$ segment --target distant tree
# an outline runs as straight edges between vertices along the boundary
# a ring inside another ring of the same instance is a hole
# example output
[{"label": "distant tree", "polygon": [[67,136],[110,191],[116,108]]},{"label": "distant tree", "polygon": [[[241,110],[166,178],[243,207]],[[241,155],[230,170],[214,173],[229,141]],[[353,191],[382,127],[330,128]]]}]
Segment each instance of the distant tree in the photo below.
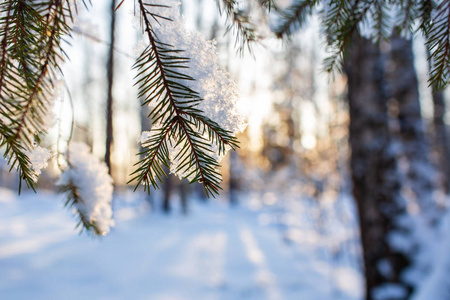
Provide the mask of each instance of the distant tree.
[{"label": "distant tree", "polygon": [[106,129],[105,158],[105,162],[109,170],[109,174],[112,174],[112,166],[111,157],[113,142],[113,103],[114,105],[113,96],[114,74],[114,58],[116,22],[116,18],[115,9],[117,5],[117,0],[111,0],[110,7],[110,43],[108,51],[108,57],[106,66],[107,74],[107,88],[106,111]]},{"label": "distant tree", "polygon": [[424,125],[422,120],[418,86],[418,81],[414,65],[414,56],[412,46],[412,39],[407,39],[396,34],[391,38],[389,56],[386,60],[386,69],[387,92],[389,101],[394,102],[390,104],[396,107],[401,143],[403,147],[402,151],[404,154],[408,163],[406,172],[408,184],[412,191],[416,199],[413,200],[420,210],[432,213],[434,204],[432,200],[432,194],[435,187],[433,183],[433,169],[430,163],[428,144],[425,138]]},{"label": "distant tree", "polygon": [[[445,122],[445,116],[446,108],[444,92],[443,90],[439,90],[432,86],[433,114],[434,144],[436,148],[438,169],[441,173],[442,179],[442,184],[447,194],[450,193],[450,163],[447,158],[450,157],[450,147],[447,130],[447,126]],[[428,46],[427,48],[427,54],[429,58],[431,56],[430,51]]]},{"label": "distant tree", "polygon": [[345,60],[344,68],[348,78],[348,98],[350,117],[349,140],[351,151],[350,163],[354,197],[357,203],[360,224],[366,284],[366,299],[379,299],[375,296],[376,290],[388,282],[395,287],[395,292],[400,296],[388,295],[384,299],[406,299],[411,292],[412,288],[409,283],[402,281],[402,273],[412,262],[408,255],[397,249],[390,243],[389,236],[408,230],[400,227],[400,219],[406,214],[406,204],[400,193],[402,184],[401,177],[397,168],[396,154],[392,149],[393,142],[389,129],[387,106],[388,95],[386,91],[386,85],[383,64],[384,58],[379,48],[369,40],[357,36],[350,46],[348,59]]}]

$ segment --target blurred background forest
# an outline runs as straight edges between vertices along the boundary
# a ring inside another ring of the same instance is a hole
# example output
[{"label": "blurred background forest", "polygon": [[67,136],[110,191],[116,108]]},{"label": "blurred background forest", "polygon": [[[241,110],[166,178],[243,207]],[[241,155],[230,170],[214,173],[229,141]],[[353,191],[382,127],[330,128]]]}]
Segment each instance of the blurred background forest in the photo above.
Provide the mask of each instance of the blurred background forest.
[{"label": "blurred background forest", "polygon": [[[408,212],[427,211],[426,221],[444,220],[450,183],[448,127],[450,116],[446,110],[449,90],[436,92],[428,84],[428,53],[420,35],[411,42],[399,37],[381,45],[385,74],[382,80],[364,75],[372,64],[381,64],[370,53],[368,41],[355,42],[344,65],[344,73],[331,75],[323,71],[324,50],[318,18],[312,16],[305,27],[287,41],[269,38],[241,54],[237,53],[235,35],[227,33],[226,17],[219,14],[214,1],[197,0],[183,1],[181,7],[187,26],[201,32],[209,39],[215,39],[221,62],[239,85],[242,110],[247,114],[248,128],[239,135],[240,149],[229,153],[222,162],[223,190],[216,199],[207,199],[200,184],[190,185],[172,175],[165,179],[160,190],[151,189],[149,196],[142,188],[132,194],[133,185],[126,185],[140,151],[137,139],[141,131],[150,129],[149,111],[139,103],[131,69],[136,56],[135,49],[141,36],[138,24],[133,24],[133,1],[125,1],[115,14],[113,44],[111,35],[111,1],[96,0],[88,11],[81,9],[75,24],[73,37],[67,51],[70,60],[63,67],[67,89],[55,107],[59,120],[43,143],[55,151],[65,149],[68,140],[86,142],[97,156],[108,163],[115,185],[114,209],[117,229],[102,243],[123,249],[126,234],[132,232],[148,242],[159,243],[158,228],[164,227],[167,234],[176,229],[194,240],[199,231],[174,216],[185,215],[198,221],[201,227],[216,226],[226,208],[225,222],[255,222],[239,227],[241,239],[251,246],[256,238],[262,250],[246,251],[254,265],[279,264],[281,269],[255,276],[256,287],[242,286],[247,281],[203,278],[209,269],[201,276],[196,273],[200,282],[212,281],[208,290],[190,290],[182,280],[164,277],[167,281],[154,288],[162,294],[137,293],[144,277],[150,282],[156,278],[134,275],[115,283],[128,285],[128,289],[104,294],[111,287],[93,275],[101,289],[75,281],[90,292],[88,299],[120,299],[131,294],[136,299],[362,299],[364,294],[364,260],[362,256],[357,204],[353,196],[355,183],[373,180],[372,184],[361,184],[360,194],[388,193],[395,184],[406,201]],[[28,293],[16,290],[20,283],[48,299],[57,299],[66,283],[57,275],[50,275],[63,287],[48,289],[49,294],[40,294],[41,289],[31,284],[40,274],[32,262],[45,257],[45,242],[25,243],[40,254],[31,259],[13,253],[29,253],[20,246],[20,239],[44,234],[53,221],[41,228],[36,223],[51,205],[45,201],[47,190],[54,191],[58,175],[57,163],[53,161],[40,177],[38,196],[45,204],[30,215],[37,219],[22,222],[39,229],[29,234],[15,228],[12,222],[20,222],[20,210],[0,213],[0,266],[6,268],[0,288],[0,299],[26,299]],[[0,172],[3,199],[16,198],[5,191],[17,189],[18,178],[4,163]],[[381,90],[387,95],[386,110],[375,102],[354,100],[362,94],[368,99]],[[170,279],[186,292],[185,296],[165,294],[162,287],[170,287]],[[443,294],[437,298],[430,298],[424,287],[415,291],[415,299],[449,299]],[[440,251],[433,239],[422,254],[429,258]],[[62,211],[58,220],[67,218],[66,233],[73,231],[69,213]],[[32,207],[31,194],[27,193],[16,200]],[[85,237],[75,237],[70,247],[84,247]],[[251,238],[249,232],[260,227],[271,230],[266,240],[262,229]],[[90,243],[87,247],[101,261],[102,251]],[[372,161],[365,163],[371,153],[381,147],[383,152]],[[80,258],[87,254],[70,254],[69,248],[60,248],[61,254]],[[149,217],[154,227],[147,233],[141,228]],[[293,251],[287,259],[278,257],[285,247]],[[213,260],[205,250],[198,253],[199,259]],[[418,259],[431,271],[437,263]],[[141,263],[125,250],[135,268]],[[221,244],[219,235],[204,243]],[[83,294],[70,289],[69,300]],[[115,271],[134,273],[121,264]],[[434,272],[428,271],[417,277],[421,281]],[[27,277],[20,272],[28,268],[35,270]],[[149,266],[141,275],[151,273],[153,267]],[[148,244],[134,244],[146,251]],[[165,266],[153,265],[154,270],[163,270]],[[299,267],[295,270],[288,268],[290,262]],[[245,267],[232,274],[245,274]],[[131,224],[123,223],[131,219],[141,220]],[[372,170],[383,167],[381,174]],[[278,281],[280,290],[272,289]],[[430,199],[431,207],[422,199]],[[70,273],[77,267],[70,264]],[[377,87],[370,86],[372,78]],[[387,165],[393,160],[397,166]],[[61,263],[55,269],[67,266]],[[228,243],[233,243],[230,233]]]}]

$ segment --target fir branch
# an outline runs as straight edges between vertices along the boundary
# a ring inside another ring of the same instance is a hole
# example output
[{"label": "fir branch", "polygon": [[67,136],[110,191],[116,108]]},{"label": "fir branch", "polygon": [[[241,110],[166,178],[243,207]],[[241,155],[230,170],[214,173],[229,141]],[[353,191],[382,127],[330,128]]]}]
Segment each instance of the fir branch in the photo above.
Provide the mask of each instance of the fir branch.
[{"label": "fir branch", "polygon": [[68,183],[59,187],[58,192],[61,193],[66,194],[67,199],[64,206],[70,208],[75,207],[76,215],[78,219],[77,226],[76,224],[75,228],[80,228],[80,234],[85,230],[88,232],[92,233],[96,236],[103,236],[107,234],[98,226],[95,220],[89,220],[77,207],[78,205],[83,204],[83,200],[80,196],[79,190],[75,184],[71,180],[70,179]]},{"label": "fir branch", "polygon": [[280,15],[281,20],[277,26],[273,30],[277,37],[280,38],[284,36],[289,36],[295,31],[302,27],[305,21],[307,16],[311,14],[317,2],[316,0],[296,0],[291,6],[291,7],[281,12]]},{"label": "fir branch", "polygon": [[19,187],[18,191],[20,194],[22,181],[23,179],[28,187],[34,190],[35,173],[31,167],[31,163],[29,159],[25,153],[26,149],[20,144],[18,140],[12,138],[13,133],[9,127],[2,122],[0,122],[0,147],[5,147],[5,150],[3,156],[6,161],[10,167],[9,171],[16,169],[18,173],[19,177]]},{"label": "fir branch", "polygon": [[66,207],[72,207],[75,214],[79,220],[77,227],[81,227],[81,231],[86,230],[98,236],[107,234],[114,225],[112,217],[112,209],[111,204],[113,196],[113,180],[108,173],[108,169],[105,163],[98,160],[95,156],[91,154],[88,146],[82,143],[71,143],[68,148],[65,156],[67,164],[67,166],[62,172],[60,179],[56,184],[59,188],[59,193],[65,193],[67,197],[65,204]]},{"label": "fir branch", "polygon": [[46,113],[45,109],[48,105],[41,105],[47,101],[51,94],[53,86],[52,76],[58,68],[58,60],[62,60],[62,55],[63,51],[60,47],[60,36],[67,34],[69,30],[67,24],[68,19],[71,18],[70,6],[68,6],[69,11],[65,12],[64,1],[50,1],[46,14],[44,19],[46,23],[44,29],[38,39],[43,39],[44,42],[38,43],[39,47],[36,59],[38,63],[35,69],[33,81],[29,88],[29,92],[23,100],[18,118],[18,126],[15,130],[15,134],[14,138],[20,138],[28,146],[33,143],[33,134],[42,130],[42,116]]},{"label": "fir branch", "polygon": [[419,10],[419,4],[423,2],[422,6],[427,4],[425,3],[430,1],[421,1],[417,2],[417,0],[407,0],[405,1],[399,1],[400,9],[398,14],[397,19],[402,21],[397,25],[401,33],[405,36],[409,36],[413,31],[413,26],[417,18]]},{"label": "fir branch", "polygon": [[344,54],[345,50],[353,35],[358,29],[358,27],[367,15],[372,5],[375,0],[368,1],[358,0],[349,1],[339,0],[330,1],[329,5],[323,9],[322,13],[323,17],[323,31],[327,39],[327,45],[328,51],[332,54],[324,60],[324,67],[327,72],[332,73],[337,69],[341,72]]},{"label": "fir branch", "polygon": [[162,183],[162,178],[166,175],[161,165],[163,165],[169,168],[169,153],[167,141],[172,128],[175,124],[175,119],[169,124],[171,125],[165,127],[151,130],[153,136],[142,145],[144,150],[137,155],[144,155],[144,158],[134,165],[140,165],[130,176],[135,176],[128,182],[137,181],[135,188],[135,191],[139,185],[144,184],[144,191],[151,185],[156,188],[159,188],[158,181]]},{"label": "fir branch", "polygon": [[53,80],[59,70],[59,62],[63,60],[64,52],[61,47],[62,36],[69,33],[68,21],[72,18],[71,5],[68,0],[54,1],[38,1],[13,0],[0,3],[0,11],[4,14],[0,19],[1,56],[0,67],[0,113],[2,125],[1,129],[2,143],[7,145],[9,161],[12,165],[17,167],[22,179],[31,187],[35,178],[29,170],[29,161],[24,152],[33,148],[38,133],[45,131],[45,116],[48,111],[53,88]]},{"label": "fir branch", "polygon": [[391,35],[392,29],[389,25],[391,24],[392,20],[390,19],[388,3],[383,0],[377,0],[373,2],[371,11],[375,22],[373,28],[376,32],[376,34],[372,40],[376,43],[389,40]]},{"label": "fir branch", "polygon": [[189,117],[194,121],[193,126],[196,128],[198,128],[202,135],[207,134],[208,138],[212,143],[216,143],[219,147],[218,152],[219,155],[224,155],[226,151],[226,147],[229,147],[234,150],[239,147],[238,145],[238,141],[236,137],[232,135],[232,132],[222,129],[218,124],[211,120],[199,114],[197,115],[190,115]]},{"label": "fir branch", "polygon": [[5,13],[4,17],[0,19],[0,35],[2,39],[1,56],[0,85],[1,115],[0,134],[1,138],[0,145],[7,146],[4,155],[10,167],[10,171],[16,168],[20,176],[19,185],[19,194],[21,189],[21,180],[25,180],[27,186],[33,188],[35,176],[28,158],[25,154],[26,147],[21,140],[16,137],[13,129],[20,124],[17,118],[18,113],[23,109],[20,100],[24,98],[33,82],[33,77],[32,66],[36,66],[33,56],[36,52],[34,32],[40,29],[33,21],[39,20],[40,16],[30,4],[24,1],[9,1],[2,4],[0,10]]},{"label": "fir branch", "polygon": [[431,18],[432,12],[436,7],[437,6],[434,0],[421,0],[418,9],[418,14],[420,17],[420,24],[419,29],[423,32],[424,36],[428,36],[431,24],[432,16]]},{"label": "fir branch", "polygon": [[272,8],[276,11],[280,10],[276,4],[275,0],[259,0],[261,7],[265,8],[269,13],[272,9]]},{"label": "fir branch", "polygon": [[[208,196],[218,194],[221,177],[217,170],[219,165],[211,148],[212,143],[219,148],[219,154],[225,152],[225,147],[228,146],[233,148],[237,146],[237,142],[230,132],[223,129],[216,123],[203,115],[202,111],[196,107],[202,100],[199,94],[187,86],[195,79],[185,73],[190,59],[182,55],[184,51],[160,41],[153,30],[151,19],[162,26],[162,22],[167,22],[168,18],[153,12],[152,8],[165,6],[146,3],[142,0],[138,0],[139,7],[141,12],[141,22],[149,42],[148,47],[141,53],[134,66],[137,72],[135,85],[139,86],[139,96],[144,99],[142,105],[154,104],[149,116],[153,123],[150,138],[143,143],[144,150],[139,154],[145,156],[137,163],[138,167],[132,174],[131,181],[135,181],[139,184],[158,186],[158,182],[165,176],[162,166],[169,167],[170,163],[175,163],[174,173],[181,174],[192,182],[198,182],[202,183]],[[170,158],[172,152],[176,153]]]},{"label": "fir branch", "polygon": [[8,47],[8,39],[10,32],[10,25],[12,21],[12,17],[11,17],[13,1],[9,1],[2,4],[0,4],[0,11],[6,11],[6,15],[0,19],[1,28],[0,33],[2,37],[1,46],[0,76],[0,100],[1,98],[0,107],[0,112],[3,118],[9,118],[9,114],[5,113],[5,109],[8,110],[6,105],[7,99],[4,93],[6,86],[5,82],[6,82],[9,75],[10,65],[8,53],[7,51]]},{"label": "fir branch", "polygon": [[238,46],[238,51],[242,54],[246,47],[251,53],[251,44],[257,40],[257,34],[253,24],[251,23],[247,12],[239,8],[239,4],[237,0],[221,0],[221,2],[218,1],[219,10],[222,14],[222,10],[220,4],[220,2],[223,6],[228,19],[231,23],[227,28],[227,32],[233,31],[236,35],[235,46]]},{"label": "fir branch", "polygon": [[435,15],[429,29],[427,39],[427,45],[432,53],[430,57],[432,68],[431,66],[429,81],[429,85],[437,88],[438,89],[442,89],[449,85],[450,77],[450,1],[442,1],[438,7],[436,8]]}]

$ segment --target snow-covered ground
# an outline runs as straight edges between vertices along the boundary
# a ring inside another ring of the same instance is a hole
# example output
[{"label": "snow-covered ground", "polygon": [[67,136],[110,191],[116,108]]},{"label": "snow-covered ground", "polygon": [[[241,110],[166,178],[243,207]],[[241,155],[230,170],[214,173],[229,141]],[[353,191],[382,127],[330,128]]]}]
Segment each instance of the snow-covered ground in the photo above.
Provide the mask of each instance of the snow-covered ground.
[{"label": "snow-covered ground", "polygon": [[[295,299],[316,300],[361,299],[362,283],[358,270],[337,257],[340,252],[336,249],[323,254],[324,249],[331,249],[328,243],[319,243],[298,225],[294,235],[288,233],[289,228],[270,220],[277,220],[280,210],[263,207],[256,210],[247,205],[231,208],[217,200],[204,204],[191,202],[190,215],[184,216],[176,210],[169,216],[156,212],[150,213],[145,201],[137,201],[136,196],[124,195],[115,197],[115,226],[106,238],[97,239],[73,229],[75,224],[70,212],[63,207],[63,196],[43,191],[37,194],[25,193],[19,197],[13,192],[2,189],[0,193],[0,300],[39,299],[196,299]],[[305,221],[312,217],[304,214],[297,217]],[[301,242],[287,236],[299,237],[305,237]]]}]

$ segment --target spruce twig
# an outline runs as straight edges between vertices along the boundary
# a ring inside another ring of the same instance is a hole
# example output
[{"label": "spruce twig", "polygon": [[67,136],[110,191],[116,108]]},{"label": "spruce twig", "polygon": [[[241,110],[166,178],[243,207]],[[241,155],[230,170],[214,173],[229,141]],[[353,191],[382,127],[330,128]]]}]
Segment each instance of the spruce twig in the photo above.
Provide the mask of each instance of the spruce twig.
[{"label": "spruce twig", "polygon": [[59,64],[66,55],[61,47],[62,36],[69,34],[70,30],[68,23],[72,18],[71,4],[68,0],[52,1],[38,1],[8,0],[0,4],[0,11],[2,15],[0,19],[0,58],[0,146],[6,145],[5,155],[11,168],[17,168],[21,180],[24,180],[29,187],[33,188],[35,177],[31,168],[30,162],[24,152],[33,148],[35,141],[39,139],[38,134],[45,131],[45,118],[53,91],[53,79],[59,71]]},{"label": "spruce twig", "polygon": [[219,192],[221,177],[217,170],[219,166],[210,144],[216,145],[219,149],[219,153],[224,153],[227,146],[234,148],[237,146],[237,139],[228,131],[223,129],[216,123],[205,116],[198,106],[202,100],[199,94],[188,87],[189,82],[196,80],[185,74],[190,58],[183,56],[183,50],[175,48],[159,40],[154,31],[151,20],[163,26],[162,22],[169,22],[168,18],[151,12],[152,7],[164,7],[157,4],[144,3],[143,0],[138,0],[141,16],[141,22],[149,43],[137,60],[133,68],[138,71],[135,84],[139,86],[139,97],[144,99],[142,105],[154,105],[149,117],[154,122],[150,138],[143,143],[144,151],[138,154],[145,156],[137,163],[138,167],[132,174],[131,181],[137,181],[137,186],[142,183],[146,186],[153,185],[155,188],[165,175],[162,166],[170,167],[170,151],[178,148],[177,154],[172,158],[172,163],[177,162],[175,173],[182,174],[192,182],[199,182],[203,185],[207,194],[213,196]]}]

